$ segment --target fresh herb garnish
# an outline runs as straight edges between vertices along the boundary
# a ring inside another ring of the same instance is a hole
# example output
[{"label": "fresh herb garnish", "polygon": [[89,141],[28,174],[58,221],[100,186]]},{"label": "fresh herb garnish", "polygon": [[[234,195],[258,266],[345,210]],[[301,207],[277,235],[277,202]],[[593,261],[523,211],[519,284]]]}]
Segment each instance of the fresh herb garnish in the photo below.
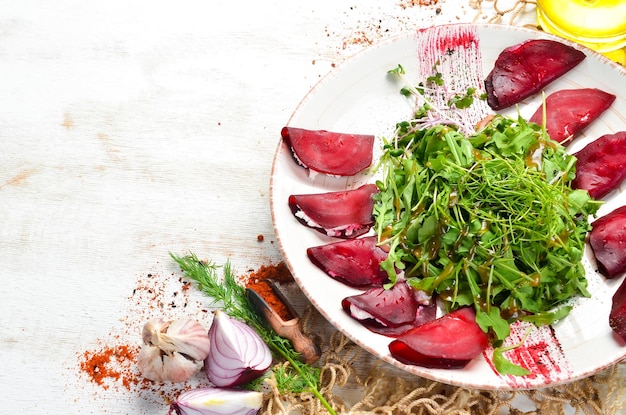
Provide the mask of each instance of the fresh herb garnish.
[{"label": "fresh herb garnish", "polygon": [[[196,255],[192,254],[181,257],[171,254],[171,256],[184,272],[187,277],[195,281],[200,289],[216,303],[230,316],[244,322],[254,329],[273,352],[286,361],[289,365],[279,365],[274,368],[273,372],[278,390],[282,393],[289,391],[294,393],[311,392],[331,415],[337,414],[319,390],[320,369],[301,362],[299,353],[294,349],[290,341],[281,337],[272,329],[266,325],[245,292],[245,288],[238,283],[233,273],[229,261],[222,266],[223,278],[220,278],[217,271],[219,267],[213,263],[199,260]],[[253,387],[259,385],[248,385]]]},{"label": "fresh herb garnish", "polygon": [[[537,324],[550,324],[566,316],[570,309],[566,302],[577,296],[589,297],[582,260],[586,234],[591,229],[587,218],[598,210],[599,203],[590,198],[587,192],[570,188],[575,174],[575,157],[567,154],[564,147],[549,138],[540,126],[526,122],[521,116],[516,119],[497,115],[480,131],[468,134],[466,128],[448,120],[446,112],[470,106],[476,91],[470,88],[466,94],[455,94],[448,102],[449,109],[433,108],[422,84],[417,88],[403,87],[404,95],[408,90],[419,99],[414,119],[398,123],[394,137],[386,142],[380,164],[383,169],[383,178],[377,182],[380,192],[375,198],[375,229],[381,244],[388,246],[389,255],[382,265],[394,283],[398,269],[404,271],[404,278],[415,288],[438,296],[449,311],[471,304],[476,310],[478,323],[485,332],[490,332],[497,346],[510,334],[509,323],[517,319],[527,320]],[[516,372],[509,364],[499,364],[501,372]],[[404,69],[399,66],[390,73],[403,77]]]},{"label": "fresh herb garnish", "polygon": [[[470,108],[476,99],[485,100],[485,94],[478,95],[476,87],[469,87],[462,91],[450,91],[445,83],[444,76],[438,69],[438,63],[432,68],[434,75],[426,77],[426,81],[414,86],[407,81],[405,68],[399,64],[396,68],[389,70],[388,74],[403,81],[404,85],[399,92],[406,97],[414,97],[417,101],[417,108],[414,115],[413,127],[426,128],[438,125],[452,125],[458,127],[460,131],[469,132],[474,130],[474,126],[463,116],[461,111]],[[444,105],[436,105],[432,100],[444,99]]]},{"label": "fresh herb garnish", "polygon": [[525,340],[528,335],[530,334],[530,330],[528,330],[519,343],[513,345],[507,346],[503,346],[494,348],[493,355],[493,359],[495,367],[498,368],[499,373],[512,375],[519,376],[523,376],[531,374],[529,370],[521,366],[517,365],[506,359],[504,353],[508,351],[516,348],[521,346]]}]

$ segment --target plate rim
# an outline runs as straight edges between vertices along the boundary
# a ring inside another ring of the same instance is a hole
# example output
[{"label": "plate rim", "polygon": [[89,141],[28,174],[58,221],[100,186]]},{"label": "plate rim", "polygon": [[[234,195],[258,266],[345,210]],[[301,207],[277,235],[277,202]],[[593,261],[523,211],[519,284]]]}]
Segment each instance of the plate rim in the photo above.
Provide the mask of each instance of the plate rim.
[{"label": "plate rim", "polygon": [[[286,203],[286,201],[277,201],[275,195],[275,188],[277,184],[277,170],[280,159],[279,155],[284,149],[284,141],[279,137],[272,159],[270,178],[270,208],[272,223],[278,246],[284,262],[293,275],[297,284],[307,299],[333,328],[341,333],[360,347],[377,358],[408,373],[435,381],[462,387],[485,390],[523,390],[557,386],[585,378],[610,367],[626,358],[626,345],[621,356],[606,362],[587,371],[581,371],[563,380],[541,384],[531,385],[527,387],[514,387],[504,382],[497,384],[481,382],[470,382],[454,379],[449,376],[445,379],[433,374],[431,370],[417,366],[403,364],[395,359],[388,353],[382,354],[375,351],[360,340],[355,338],[342,326],[337,326],[327,310],[323,309],[318,302],[311,298],[310,292],[303,284],[300,276],[288,256],[277,225],[276,210],[276,203]],[[626,69],[597,52],[564,38],[531,28],[490,23],[452,23],[431,26],[410,31],[405,31],[375,43],[353,54],[331,69],[314,84],[299,102],[290,115],[285,125],[289,126],[311,97],[315,96],[317,90],[348,66],[370,52],[415,35],[419,31],[439,27],[462,26],[473,27],[478,31],[487,29],[528,33],[528,39],[542,38],[555,40],[583,51],[588,57],[593,56],[610,66],[612,70],[616,70],[626,77]],[[442,373],[452,374],[453,370],[441,369]]]}]

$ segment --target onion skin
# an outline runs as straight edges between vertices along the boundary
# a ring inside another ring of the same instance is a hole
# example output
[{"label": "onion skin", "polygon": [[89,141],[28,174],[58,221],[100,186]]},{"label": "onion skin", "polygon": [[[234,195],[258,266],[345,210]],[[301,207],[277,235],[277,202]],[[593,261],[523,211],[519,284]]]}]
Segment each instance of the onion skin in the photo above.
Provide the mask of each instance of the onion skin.
[{"label": "onion skin", "polygon": [[262,393],[254,391],[240,389],[208,388],[199,388],[190,390],[181,394],[175,402],[171,404],[168,415],[176,414],[179,415],[254,415],[258,413],[262,405],[263,399]]},{"label": "onion skin", "polygon": [[270,366],[272,362],[272,356],[269,348],[252,328],[240,321],[232,318],[218,309],[215,314],[213,322],[209,330],[210,348],[209,353],[204,362],[205,373],[213,385],[226,388],[236,386],[247,383],[261,376]]}]

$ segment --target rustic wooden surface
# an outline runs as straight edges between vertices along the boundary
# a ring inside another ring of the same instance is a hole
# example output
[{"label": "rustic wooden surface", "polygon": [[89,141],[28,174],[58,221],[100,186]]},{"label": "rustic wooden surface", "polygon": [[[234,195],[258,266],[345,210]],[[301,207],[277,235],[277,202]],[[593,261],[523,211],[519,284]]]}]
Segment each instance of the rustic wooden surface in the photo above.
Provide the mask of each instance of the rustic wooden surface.
[{"label": "rustic wooden surface", "polygon": [[[84,1],[0,0],[0,344],[2,413],[73,414],[121,414],[166,413],[164,407],[112,389],[103,392],[81,376],[76,368],[79,354],[125,335],[134,336],[148,305],[134,294],[147,274],[166,277],[177,272],[168,254],[192,252],[220,263],[229,260],[237,270],[245,271],[282,260],[273,233],[269,204],[269,174],[280,131],[301,99],[332,67],[370,44],[405,31],[440,23],[474,21],[478,12],[463,0],[443,0],[428,6],[401,0],[239,1]],[[202,299],[191,298],[188,310],[167,308],[170,315],[201,315]],[[521,15],[516,24],[534,23],[532,11]]]}]

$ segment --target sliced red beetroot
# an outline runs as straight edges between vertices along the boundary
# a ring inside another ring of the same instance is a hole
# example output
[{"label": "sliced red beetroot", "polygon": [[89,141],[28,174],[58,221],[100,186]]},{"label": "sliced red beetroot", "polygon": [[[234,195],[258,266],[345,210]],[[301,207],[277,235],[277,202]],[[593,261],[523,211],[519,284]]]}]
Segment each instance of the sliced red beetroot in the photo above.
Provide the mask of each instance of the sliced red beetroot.
[{"label": "sliced red beetroot", "polygon": [[[347,297],[342,300],[342,308],[354,318],[360,321],[372,323],[383,327],[392,328],[414,323],[418,315],[418,311],[420,304],[418,293],[410,287],[406,281],[400,280],[388,289],[381,287],[373,288],[361,294]],[[427,302],[430,303],[430,297]]]},{"label": "sliced red beetroot", "polygon": [[288,200],[289,206],[298,221],[329,236],[343,238],[355,238],[369,231],[374,221],[372,212],[374,204],[373,195],[379,191],[375,184],[366,184],[356,189],[344,191],[323,193],[319,194],[291,195]]},{"label": "sliced red beetroot", "polygon": [[591,223],[592,229],[589,234],[589,241],[597,263],[600,272],[608,278],[613,278],[626,272],[626,206],[622,206],[603,216]]},{"label": "sliced red beetroot", "polygon": [[624,279],[612,298],[612,307],[609,316],[609,324],[613,331],[625,341],[626,341],[626,279]]},{"label": "sliced red beetroot", "polygon": [[463,307],[432,321],[415,328],[392,341],[388,346],[392,356],[402,363],[430,368],[451,369],[464,367],[473,359],[481,354],[488,345],[488,336],[480,328],[475,320],[475,311],[468,307]]},{"label": "sliced red beetroot", "polygon": [[540,91],[547,85],[573,68],[585,58],[585,54],[577,49],[556,41],[539,39],[523,42],[502,51],[498,57],[492,70],[484,81],[489,105],[493,110],[499,110],[511,106]]},{"label": "sliced red beetroot", "polygon": [[281,132],[282,138],[291,149],[294,156],[299,163],[305,167],[316,172],[339,176],[352,176],[370,166],[372,162],[373,153],[374,135],[340,133],[323,130],[309,130],[291,127],[284,127]]},{"label": "sliced red beetroot", "polygon": [[395,327],[389,327],[383,326],[373,320],[367,320],[361,321],[362,325],[371,331],[375,333],[389,337],[397,337],[427,322],[435,320],[437,312],[437,306],[435,301],[432,301],[428,304],[419,304],[414,321]]},{"label": "sliced red beetroot", "polygon": [[387,272],[381,269],[380,263],[386,259],[387,253],[377,245],[377,236],[370,236],[362,238],[345,240],[307,249],[307,254],[310,260],[332,278],[354,287],[364,287],[381,286],[388,278]]},{"label": "sliced red beetroot", "polygon": [[[577,134],[590,124],[609,108],[615,99],[615,95],[593,88],[560,90],[549,95],[545,101],[546,119],[546,129],[549,136],[555,141],[562,142],[571,137]],[[530,119],[531,122],[542,125],[543,119],[543,104],[536,111]]]},{"label": "sliced red beetroot", "polygon": [[574,188],[587,190],[592,198],[600,199],[620,185],[626,178],[626,131],[605,135],[593,141],[574,155],[577,157],[576,170],[576,176],[572,183]]}]

